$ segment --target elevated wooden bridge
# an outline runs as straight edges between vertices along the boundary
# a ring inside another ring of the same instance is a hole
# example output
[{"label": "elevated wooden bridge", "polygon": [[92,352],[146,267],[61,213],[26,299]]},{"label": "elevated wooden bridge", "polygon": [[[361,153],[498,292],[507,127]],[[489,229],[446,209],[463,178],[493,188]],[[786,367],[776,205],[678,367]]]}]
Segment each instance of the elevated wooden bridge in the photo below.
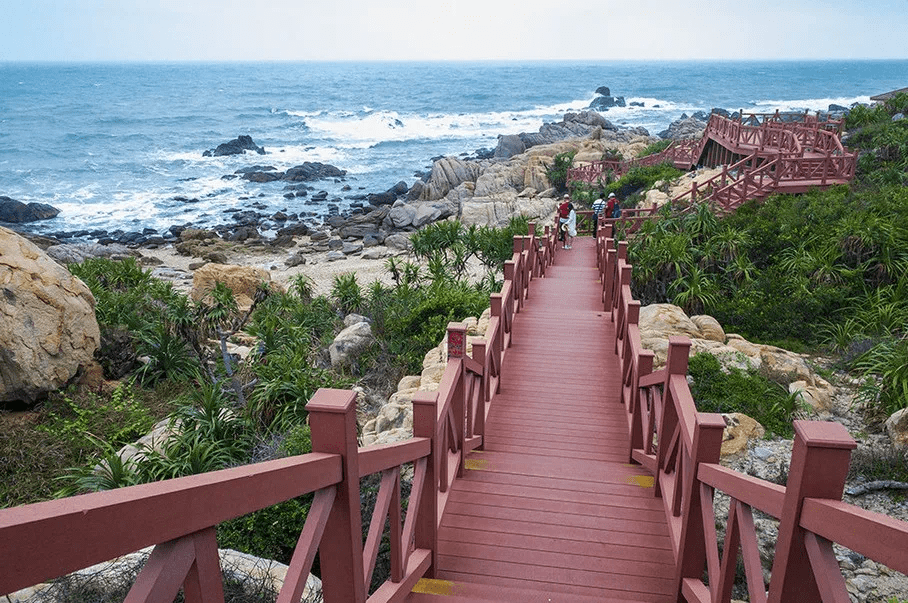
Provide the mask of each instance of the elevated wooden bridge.
[{"label": "elevated wooden bridge", "polygon": [[635,167],[668,162],[680,169],[688,170],[698,166],[713,167],[722,166],[722,172],[705,182],[691,184],[693,188],[672,199],[673,203],[710,202],[719,213],[731,212],[746,201],[762,199],[773,193],[801,193],[814,188],[847,183],[854,178],[857,155],[842,146],[840,136],[841,121],[820,121],[819,117],[808,114],[739,114],[736,120],[713,113],[701,138],[674,142],[660,153],[630,161],[604,160],[570,169],[567,175],[567,182],[604,183],[609,177],[617,178]]},{"label": "elevated wooden bridge", "polygon": [[[853,441],[840,424],[798,421],[787,486],[776,485],[724,468],[718,463],[724,425],[721,416],[697,412],[686,379],[689,340],[671,337],[666,367],[654,371],[652,351],[642,349],[637,324],[640,305],[631,295],[625,243],[617,244],[604,226],[595,238],[576,238],[573,250],[560,251],[554,235],[516,237],[503,288],[490,299],[492,318],[485,338],[468,341],[463,324],[448,326],[448,364],[438,391],[419,393],[414,400],[414,436],[404,443],[358,448],[354,392],[321,389],[308,404],[314,452],[306,455],[156,483],[0,510],[0,593],[8,593],[153,545],[153,551],[126,600],[170,603],[181,588],[188,603],[223,601],[215,528],[221,522],[310,492],[315,495],[278,601],[298,602],[317,550],[325,603],[515,601],[528,602],[728,602],[740,558],[751,601],[847,603],[849,599],[831,544],[837,543],[900,572],[908,573],[908,524],[841,502]],[[754,508],[780,521],[770,583],[764,583],[753,518]],[[365,540],[361,523],[359,479],[379,473],[381,486]],[[368,592],[383,531],[390,540],[391,576],[375,592]],[[713,498],[717,490],[731,498],[721,555]],[[410,500],[401,501],[401,474],[412,475]]]}]

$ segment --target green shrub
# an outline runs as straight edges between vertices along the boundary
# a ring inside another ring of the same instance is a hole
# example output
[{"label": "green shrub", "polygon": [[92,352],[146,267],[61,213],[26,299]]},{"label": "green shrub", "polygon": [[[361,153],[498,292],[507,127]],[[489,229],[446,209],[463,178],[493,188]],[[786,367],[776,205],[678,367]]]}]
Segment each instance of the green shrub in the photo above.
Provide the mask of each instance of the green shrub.
[{"label": "green shrub", "polygon": [[688,374],[694,379],[690,389],[699,412],[731,413],[736,412],[746,414],[759,422],[765,427],[768,434],[774,434],[783,437],[789,437],[793,434],[792,421],[797,408],[797,395],[789,394],[786,388],[767,379],[752,369],[748,371],[733,368],[723,371],[720,362],[710,353],[701,353],[690,358]]},{"label": "green shrub", "polygon": [[565,191],[567,183],[566,180],[568,170],[572,167],[573,159],[577,151],[571,151],[554,155],[554,166],[547,173],[548,178],[553,187],[560,191]]},{"label": "green shrub", "polygon": [[674,142],[670,139],[665,139],[653,143],[647,146],[638,154],[638,158],[640,158],[660,153],[670,146]]},{"label": "green shrub", "polygon": [[[219,547],[233,549],[267,559],[273,559],[288,565],[313,498],[311,493],[223,523],[218,526],[217,533]],[[292,428],[284,435],[278,449],[283,456],[296,456],[311,452],[311,437],[308,425],[299,425]]]}]

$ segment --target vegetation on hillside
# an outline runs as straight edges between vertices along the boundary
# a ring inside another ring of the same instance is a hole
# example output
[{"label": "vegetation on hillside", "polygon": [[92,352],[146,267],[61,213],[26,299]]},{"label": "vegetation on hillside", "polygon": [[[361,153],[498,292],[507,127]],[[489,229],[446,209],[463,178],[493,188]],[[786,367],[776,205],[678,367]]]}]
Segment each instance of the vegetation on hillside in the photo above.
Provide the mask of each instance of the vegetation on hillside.
[{"label": "vegetation on hillside", "polygon": [[776,195],[761,203],[748,203],[730,216],[718,220],[705,204],[685,213],[664,207],[659,220],[648,221],[630,246],[629,255],[634,267],[634,293],[644,303],[673,302],[692,314],[711,313],[728,329],[760,342],[776,344],[797,351],[824,349],[840,355],[842,367],[863,374],[862,402],[884,414],[908,405],[908,209],[908,120],[892,118],[908,106],[908,95],[900,95],[888,104],[870,108],[855,108],[846,122],[849,144],[859,152],[858,173],[854,183],[799,195]]},{"label": "vegetation on hillside", "polygon": [[[70,269],[90,287],[97,301],[96,314],[103,334],[99,359],[108,378],[122,380],[114,390],[89,392],[70,389],[53,394],[26,421],[10,423],[0,434],[0,506],[7,507],[82,492],[104,490],[311,452],[305,405],[319,387],[349,387],[356,381],[386,396],[404,373],[420,373],[425,352],[443,339],[448,322],[479,315],[489,304],[489,293],[501,287],[503,262],[512,256],[514,235],[527,233],[527,219],[514,219],[506,228],[467,228],[456,222],[441,222],[426,227],[411,237],[416,263],[391,258],[386,265],[395,283],[360,286],[354,274],[338,276],[330,296],[314,296],[310,282],[299,276],[285,293],[261,287],[249,312],[240,312],[231,292],[221,284],[206,298],[196,303],[144,270],[134,261],[89,260]],[[288,563],[312,498],[304,496],[219,525],[219,545]],[[326,351],[347,313],[364,313],[372,322],[377,342],[350,366],[332,370]],[[124,461],[117,453],[122,446],[133,442],[166,417],[170,436],[158,448],[140,447],[141,456]],[[254,350],[244,363],[225,351],[229,340],[254,341]]]}]

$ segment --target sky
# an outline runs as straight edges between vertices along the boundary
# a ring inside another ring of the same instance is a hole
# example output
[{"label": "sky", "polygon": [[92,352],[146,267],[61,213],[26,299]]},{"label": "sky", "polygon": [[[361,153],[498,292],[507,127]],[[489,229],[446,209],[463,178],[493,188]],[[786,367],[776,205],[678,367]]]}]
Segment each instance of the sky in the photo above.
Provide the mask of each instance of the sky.
[{"label": "sky", "polygon": [[326,60],[522,60],[823,59],[908,58],[908,0],[761,0],[749,2],[706,0],[687,2],[676,0],[91,0],[0,0],[0,61],[195,61]]}]

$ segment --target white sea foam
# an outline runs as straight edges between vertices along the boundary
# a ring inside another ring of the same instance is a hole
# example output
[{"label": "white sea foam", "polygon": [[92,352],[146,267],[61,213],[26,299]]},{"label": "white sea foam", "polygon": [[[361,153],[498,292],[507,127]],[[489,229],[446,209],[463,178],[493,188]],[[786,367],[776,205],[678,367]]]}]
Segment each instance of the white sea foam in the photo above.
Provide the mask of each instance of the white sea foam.
[{"label": "white sea foam", "polygon": [[798,112],[806,110],[815,111],[826,111],[831,104],[848,107],[855,103],[862,103],[867,104],[871,102],[869,96],[858,96],[856,97],[839,97],[804,99],[786,100],[758,100],[752,101],[752,106],[743,108],[745,111],[774,112],[777,110],[781,112]]}]

